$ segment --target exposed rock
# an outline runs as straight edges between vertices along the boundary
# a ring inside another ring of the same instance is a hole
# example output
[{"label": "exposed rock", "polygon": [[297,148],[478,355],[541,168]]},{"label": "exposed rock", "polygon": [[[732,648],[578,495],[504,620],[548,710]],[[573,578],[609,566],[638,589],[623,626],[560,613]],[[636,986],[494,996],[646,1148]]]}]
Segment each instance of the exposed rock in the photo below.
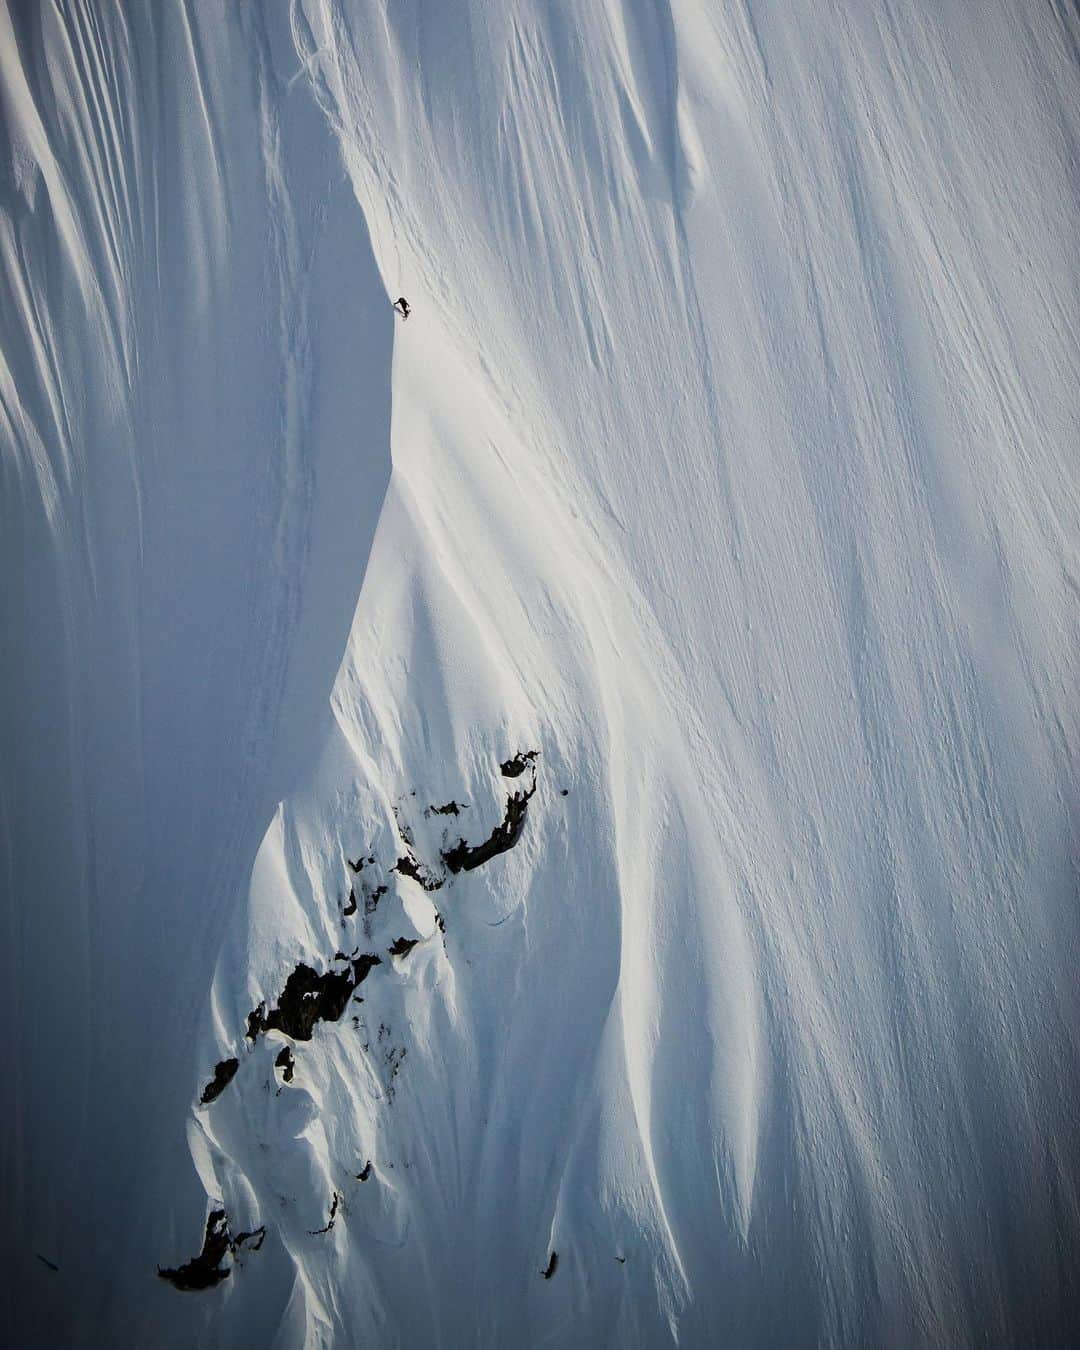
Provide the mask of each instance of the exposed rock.
[{"label": "exposed rock", "polygon": [[372,1162],[368,1160],[360,1172],[356,1175],[356,1179],[361,1182],[366,1182],[371,1176],[373,1168]]},{"label": "exposed rock", "polygon": [[[260,1009],[256,1032],[263,1030],[278,1030],[295,1040],[306,1041],[311,1039],[314,1025],[321,1020],[338,1021],[345,1010],[352,992],[367,976],[375,965],[381,964],[381,958],[373,954],[365,954],[351,960],[345,959],[343,967],[320,974],[304,963],[299,963],[288,979],[277,1006],[266,1013]],[[253,1013],[249,1018],[249,1037],[252,1027]]]},{"label": "exposed rock", "polygon": [[355,862],[346,858],[347,865],[355,874],[359,874],[365,866],[374,864],[375,860],[374,854],[367,857],[360,856]]},{"label": "exposed rock", "polygon": [[230,1058],[219,1062],[215,1067],[213,1079],[205,1086],[200,1099],[201,1104],[208,1104],[217,1099],[232,1080],[238,1070],[239,1062],[237,1058]]},{"label": "exposed rock", "polygon": [[230,1269],[222,1268],[221,1263],[232,1248],[225,1209],[215,1209],[207,1218],[202,1252],[178,1268],[158,1268],[157,1272],[160,1278],[168,1281],[181,1291],[198,1291],[213,1287],[230,1276]]},{"label": "exposed rock", "polygon": [[425,891],[432,892],[441,888],[444,883],[443,879],[434,877],[427,873],[417,858],[410,852],[399,859],[393,870],[418,882]]},{"label": "exposed rock", "polygon": [[265,1028],[265,1003],[260,1003],[258,1007],[248,1015],[247,1021],[246,1038],[254,1043]]},{"label": "exposed rock", "polygon": [[247,1242],[251,1242],[251,1251],[259,1251],[266,1237],[266,1229],[263,1225],[255,1230],[238,1234],[232,1243],[232,1250],[235,1252],[242,1248]]},{"label": "exposed rock", "polygon": [[546,1268],[542,1273],[545,1280],[550,1280],[556,1271],[558,1262],[558,1255],[556,1251],[551,1251],[548,1264]]},{"label": "exposed rock", "polygon": [[171,1283],[178,1289],[186,1292],[203,1290],[214,1286],[230,1276],[231,1272],[221,1264],[228,1254],[234,1255],[249,1243],[252,1251],[260,1250],[266,1235],[265,1225],[249,1232],[245,1231],[233,1238],[230,1233],[225,1209],[214,1209],[207,1218],[202,1252],[178,1268],[156,1268],[159,1277]]},{"label": "exposed rock", "polygon": [[354,887],[350,891],[348,899],[342,911],[344,917],[352,916],[357,910],[357,902]]},{"label": "exposed rock", "polygon": [[287,1083],[292,1082],[295,1074],[295,1060],[290,1046],[283,1046],[275,1059],[275,1066],[281,1069],[283,1081]]},{"label": "exposed rock", "polygon": [[332,1231],[336,1220],[336,1216],[340,1199],[339,1195],[335,1190],[333,1197],[327,1225],[320,1229],[316,1230],[309,1230],[310,1235],[320,1235]]},{"label": "exposed rock", "polygon": [[514,847],[520,838],[525,823],[529,801],[536,789],[535,777],[530,789],[515,792],[508,798],[503,821],[492,832],[487,840],[472,847],[462,838],[453,847],[442,851],[442,860],[452,873],[473,869]]},{"label": "exposed rock", "polygon": [[328,971],[321,975],[304,963],[300,963],[289,977],[277,1007],[266,1015],[264,1023],[266,1029],[279,1030],[297,1040],[310,1040],[314,1025],[321,1020],[338,1020],[343,1012],[354,987],[351,968]]},{"label": "exposed rock", "polygon": [[381,963],[381,957],[373,954],[364,954],[354,959],[352,963],[357,986],[363,982],[372,969]]},{"label": "exposed rock", "polygon": [[443,815],[452,815],[457,816],[462,809],[467,809],[468,803],[462,803],[460,804],[455,801],[451,801],[441,806],[431,805],[428,809],[428,813]]},{"label": "exposed rock", "polygon": [[390,955],[398,957],[405,957],[417,944],[420,939],[409,939],[405,937],[399,937],[388,949]]},{"label": "exposed rock", "polygon": [[520,776],[527,768],[535,767],[535,761],[539,754],[537,750],[519,752],[519,753],[500,764],[500,771],[504,777],[512,778]]}]

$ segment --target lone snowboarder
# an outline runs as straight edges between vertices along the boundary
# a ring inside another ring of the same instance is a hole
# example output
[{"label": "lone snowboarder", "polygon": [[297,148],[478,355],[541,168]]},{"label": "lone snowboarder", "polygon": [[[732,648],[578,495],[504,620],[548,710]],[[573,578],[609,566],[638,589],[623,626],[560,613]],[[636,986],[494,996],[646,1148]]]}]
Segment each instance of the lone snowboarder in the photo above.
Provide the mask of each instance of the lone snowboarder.
[{"label": "lone snowboarder", "polygon": [[403,320],[407,320],[411,312],[411,307],[404,296],[397,298],[392,307],[402,316]]}]

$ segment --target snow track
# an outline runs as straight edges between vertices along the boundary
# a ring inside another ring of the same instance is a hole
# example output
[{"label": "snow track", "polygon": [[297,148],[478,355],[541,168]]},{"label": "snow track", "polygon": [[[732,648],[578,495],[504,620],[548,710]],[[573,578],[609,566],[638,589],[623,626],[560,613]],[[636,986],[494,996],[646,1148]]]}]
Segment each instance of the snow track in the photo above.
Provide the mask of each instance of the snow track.
[{"label": "snow track", "polygon": [[[8,685],[0,718],[0,868],[5,894],[3,1181],[13,1343],[262,1346],[1063,1345],[1080,1309],[1077,668],[1080,639],[1079,27],[1075,6],[994,0],[984,6],[621,0],[572,5],[295,0],[287,5],[58,3],[0,9],[0,495]],[[244,1032],[253,1011],[277,1008],[301,963],[321,977],[367,954],[381,959],[310,1039]],[[208,1211],[224,1204],[232,1233],[268,1229],[260,1250],[241,1243],[215,1288],[183,1295],[153,1273],[196,1256]],[[506,849],[473,869],[451,864],[504,828]],[[240,1062],[218,1099],[197,1105],[217,1061]],[[505,823],[536,777],[519,836]],[[395,329],[389,301],[404,292],[415,308]],[[537,750],[519,777],[503,762]]]}]

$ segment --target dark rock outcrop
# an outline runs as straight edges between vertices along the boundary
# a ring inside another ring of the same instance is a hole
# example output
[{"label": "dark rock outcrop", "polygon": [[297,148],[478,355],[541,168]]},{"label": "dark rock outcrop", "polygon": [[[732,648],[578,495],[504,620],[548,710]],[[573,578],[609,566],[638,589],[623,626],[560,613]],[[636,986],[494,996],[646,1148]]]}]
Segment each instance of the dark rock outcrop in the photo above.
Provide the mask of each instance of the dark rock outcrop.
[{"label": "dark rock outcrop", "polygon": [[340,1200],[339,1194],[335,1190],[333,1197],[327,1225],[317,1230],[309,1230],[310,1235],[319,1235],[327,1233],[333,1230],[336,1219],[337,1212]]},{"label": "dark rock outcrop", "polygon": [[215,1067],[213,1079],[205,1086],[200,1099],[201,1104],[208,1104],[216,1100],[233,1079],[239,1067],[239,1061],[235,1058],[230,1058],[219,1062]]},{"label": "dark rock outcrop", "polygon": [[263,1030],[278,1030],[295,1040],[309,1041],[317,1021],[339,1021],[354,990],[382,960],[378,955],[364,954],[352,959],[345,958],[341,967],[320,974],[304,963],[299,963],[288,979],[276,1007],[266,1012],[263,1004],[248,1017],[248,1037],[254,1039]]},{"label": "dark rock outcrop", "polygon": [[535,761],[539,754],[537,750],[518,752],[516,755],[500,764],[500,769],[502,776],[510,778],[517,777],[524,773],[527,768],[535,768]]},{"label": "dark rock outcrop", "polygon": [[519,840],[525,823],[529,801],[536,789],[535,777],[529,789],[515,792],[508,798],[503,821],[492,832],[488,839],[472,847],[462,838],[452,847],[443,851],[441,856],[448,869],[453,873],[472,870],[514,847]]},{"label": "dark rock outcrop", "polygon": [[157,1268],[159,1277],[171,1283],[178,1289],[185,1292],[205,1290],[230,1277],[230,1270],[220,1265],[232,1247],[225,1209],[214,1209],[207,1218],[203,1245],[200,1254],[177,1268]]},{"label": "dark rock outcrop", "polygon": [[435,877],[426,871],[416,857],[411,852],[399,858],[397,864],[393,870],[416,881],[425,891],[433,892],[441,888],[444,883],[442,878]]},{"label": "dark rock outcrop", "polygon": [[260,1250],[266,1235],[265,1224],[252,1231],[241,1232],[234,1238],[230,1233],[225,1209],[212,1210],[207,1219],[202,1250],[199,1255],[177,1268],[157,1268],[158,1276],[185,1292],[201,1291],[213,1287],[230,1276],[231,1270],[221,1264],[228,1254],[234,1255],[249,1243],[252,1251]]},{"label": "dark rock outcrop", "polygon": [[242,1248],[249,1242],[251,1243],[250,1250],[255,1251],[260,1250],[266,1235],[266,1228],[263,1224],[257,1229],[249,1232],[245,1231],[237,1235],[232,1244],[232,1249],[234,1253]]}]

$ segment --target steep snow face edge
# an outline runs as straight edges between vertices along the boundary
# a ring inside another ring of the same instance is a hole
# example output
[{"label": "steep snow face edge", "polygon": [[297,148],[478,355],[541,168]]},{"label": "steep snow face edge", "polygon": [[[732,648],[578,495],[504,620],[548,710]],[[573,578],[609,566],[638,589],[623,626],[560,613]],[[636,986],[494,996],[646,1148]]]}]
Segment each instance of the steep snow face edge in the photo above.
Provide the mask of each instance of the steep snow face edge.
[{"label": "steep snow face edge", "polygon": [[[0,221],[3,612],[6,686],[0,714],[5,1020],[12,1052],[4,1083],[2,1178],[11,1279],[3,1297],[16,1344],[40,1336],[55,1343],[128,1343],[136,1311],[156,1296],[154,1262],[201,1232],[205,1201],[184,1138],[197,1041],[223,936],[275,807],[318,741],[388,481],[392,323],[364,224],[331,133],[306,84],[285,92],[296,65],[287,12],[179,6],[15,5],[0,14],[5,171]],[[182,1315],[171,1334],[191,1337]]]},{"label": "steep snow face edge", "polygon": [[[20,1071],[4,1170],[33,1243],[64,1254],[59,1273],[17,1252],[37,1290],[26,1323],[90,1345],[121,1328],[141,1344],[587,1345],[1061,1343],[1077,1312],[1077,474],[1077,16],[1061,7],[813,5],[366,6],[301,1],[264,12],[193,6],[120,24],[84,6],[13,29],[4,71],[19,188],[4,213],[6,286],[19,297],[4,405],[24,408],[5,463],[5,536],[24,578],[9,626],[53,683],[17,692],[43,729],[22,740],[4,781],[6,876],[86,918],[56,957],[56,908],[11,909]],[[199,1294],[180,1294],[152,1273],[194,1257],[204,1234],[230,1274]],[[74,1032],[44,1007],[32,974],[51,958],[93,1016]],[[81,1114],[74,1150],[36,1067],[45,1045]],[[536,784],[511,844],[472,869],[447,865],[506,827],[515,793]],[[319,1020],[290,1020],[289,979],[293,990],[329,991]],[[109,160],[100,107],[130,128]],[[202,1105],[215,1065],[236,1058],[236,1076]],[[43,1294],[64,1271],[79,1295],[61,1308]],[[392,331],[388,299],[405,292],[414,314]],[[34,335],[40,313],[67,317],[48,342]],[[535,749],[522,785],[500,766]],[[79,722],[67,735],[45,730],[61,708]],[[67,627],[32,602],[57,594]],[[257,1009],[287,1012],[247,1037]],[[154,1064],[136,1092],[128,1065]]]}]

